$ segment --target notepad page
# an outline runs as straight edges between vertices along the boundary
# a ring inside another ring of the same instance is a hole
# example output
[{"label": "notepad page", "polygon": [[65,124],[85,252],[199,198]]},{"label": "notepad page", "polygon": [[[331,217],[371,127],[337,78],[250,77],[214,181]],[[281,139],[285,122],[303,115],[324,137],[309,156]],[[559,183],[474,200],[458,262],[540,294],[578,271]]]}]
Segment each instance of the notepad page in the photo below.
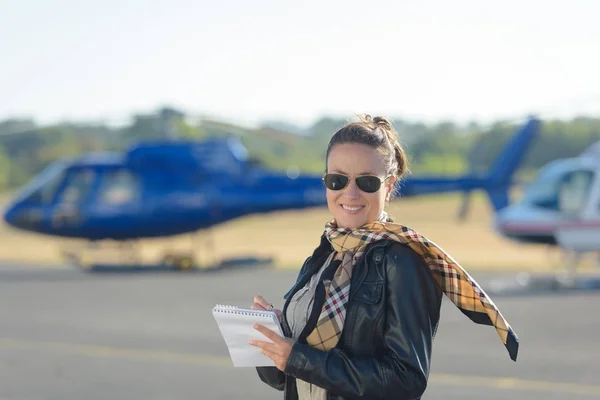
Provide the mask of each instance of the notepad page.
[{"label": "notepad page", "polygon": [[280,325],[275,313],[271,311],[265,311],[253,313],[243,312],[226,312],[231,310],[215,307],[213,310],[213,314],[222,335],[228,348],[234,367],[264,366],[274,366],[274,362],[269,358],[261,353],[259,348],[248,343],[249,340],[254,339],[271,342],[272,341],[254,328],[253,324],[258,323],[266,327],[283,336]]}]

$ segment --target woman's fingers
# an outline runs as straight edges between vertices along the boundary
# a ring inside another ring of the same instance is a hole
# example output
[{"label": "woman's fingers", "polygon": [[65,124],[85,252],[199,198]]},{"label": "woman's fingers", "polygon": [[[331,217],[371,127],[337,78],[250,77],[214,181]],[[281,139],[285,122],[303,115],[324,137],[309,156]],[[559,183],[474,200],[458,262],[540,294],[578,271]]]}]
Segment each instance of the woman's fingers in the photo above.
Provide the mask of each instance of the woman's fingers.
[{"label": "woman's fingers", "polygon": [[255,302],[255,303],[252,304],[250,308],[254,310],[266,310],[268,309],[264,307],[260,304]]},{"label": "woman's fingers", "polygon": [[260,295],[256,295],[254,298],[254,303],[258,304],[264,308],[262,309],[268,310],[272,308],[272,305],[261,296]]},{"label": "woman's fingers", "polygon": [[274,309],[272,304],[265,300],[262,296],[258,295],[257,294],[254,298],[254,302],[251,307],[251,309],[258,310],[266,310],[273,311],[275,312],[278,319],[281,320],[282,316],[282,311],[278,309]]}]

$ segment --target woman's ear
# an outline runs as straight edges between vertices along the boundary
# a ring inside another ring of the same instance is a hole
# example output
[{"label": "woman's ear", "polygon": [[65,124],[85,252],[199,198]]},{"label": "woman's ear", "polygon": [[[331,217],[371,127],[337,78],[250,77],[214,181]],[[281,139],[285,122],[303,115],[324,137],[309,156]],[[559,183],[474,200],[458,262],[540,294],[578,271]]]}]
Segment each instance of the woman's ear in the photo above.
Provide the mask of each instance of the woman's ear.
[{"label": "woman's ear", "polygon": [[385,201],[388,202],[390,201],[391,196],[396,178],[395,176],[391,176],[388,181],[387,185],[386,186],[386,194]]}]

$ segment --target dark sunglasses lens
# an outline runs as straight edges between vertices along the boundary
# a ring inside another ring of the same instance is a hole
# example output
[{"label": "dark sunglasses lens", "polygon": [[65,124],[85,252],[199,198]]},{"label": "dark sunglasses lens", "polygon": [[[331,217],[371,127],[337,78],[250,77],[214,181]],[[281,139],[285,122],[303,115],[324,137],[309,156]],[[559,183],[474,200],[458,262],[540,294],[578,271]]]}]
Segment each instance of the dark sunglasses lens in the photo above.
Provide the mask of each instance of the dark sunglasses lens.
[{"label": "dark sunglasses lens", "polygon": [[375,176],[361,176],[356,178],[356,183],[359,189],[365,192],[369,193],[373,193],[378,191],[381,185],[381,182],[379,178]]},{"label": "dark sunglasses lens", "polygon": [[348,183],[348,177],[343,175],[337,174],[326,174],[324,180],[325,184],[328,189],[333,190],[340,190],[346,187]]}]

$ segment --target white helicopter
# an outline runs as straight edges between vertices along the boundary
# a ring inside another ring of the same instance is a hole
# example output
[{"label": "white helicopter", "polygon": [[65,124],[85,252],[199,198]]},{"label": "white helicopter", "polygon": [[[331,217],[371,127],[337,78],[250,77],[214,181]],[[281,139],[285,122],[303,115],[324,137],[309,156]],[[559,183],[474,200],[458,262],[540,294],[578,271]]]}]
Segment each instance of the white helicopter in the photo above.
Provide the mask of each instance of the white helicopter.
[{"label": "white helicopter", "polygon": [[535,178],[526,188],[521,200],[497,212],[495,228],[499,234],[519,242],[536,243],[557,246],[572,256],[567,268],[569,274],[574,274],[581,259],[586,253],[595,253],[600,255],[600,142],[596,142],[576,157],[555,160],[547,164],[539,170]]}]

